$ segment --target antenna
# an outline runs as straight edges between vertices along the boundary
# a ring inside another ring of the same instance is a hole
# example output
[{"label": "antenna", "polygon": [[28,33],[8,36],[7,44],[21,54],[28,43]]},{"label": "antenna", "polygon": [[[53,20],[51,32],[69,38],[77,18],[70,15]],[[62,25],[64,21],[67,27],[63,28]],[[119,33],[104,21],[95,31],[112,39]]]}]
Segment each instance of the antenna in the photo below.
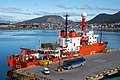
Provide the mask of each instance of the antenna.
[{"label": "antenna", "polygon": [[102,24],[101,26],[101,31],[100,35],[101,33],[100,38],[100,44],[102,41]]}]

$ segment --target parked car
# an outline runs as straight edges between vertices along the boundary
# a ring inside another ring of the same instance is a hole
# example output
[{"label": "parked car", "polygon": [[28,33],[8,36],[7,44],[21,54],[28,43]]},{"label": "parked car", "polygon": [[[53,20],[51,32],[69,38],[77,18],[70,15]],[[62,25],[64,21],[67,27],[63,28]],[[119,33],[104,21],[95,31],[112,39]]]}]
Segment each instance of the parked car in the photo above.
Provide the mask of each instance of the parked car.
[{"label": "parked car", "polygon": [[48,68],[46,66],[43,71],[44,74],[46,75],[50,74],[50,72]]}]

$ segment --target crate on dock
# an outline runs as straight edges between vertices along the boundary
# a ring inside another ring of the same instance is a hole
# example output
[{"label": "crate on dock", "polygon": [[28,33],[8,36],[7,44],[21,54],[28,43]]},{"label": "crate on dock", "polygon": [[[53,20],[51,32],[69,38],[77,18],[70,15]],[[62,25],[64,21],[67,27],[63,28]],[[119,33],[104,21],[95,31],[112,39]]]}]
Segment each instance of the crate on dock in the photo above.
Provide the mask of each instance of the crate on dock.
[{"label": "crate on dock", "polygon": [[113,51],[109,49],[110,50],[106,49],[102,51],[104,52],[102,53],[109,53]]}]

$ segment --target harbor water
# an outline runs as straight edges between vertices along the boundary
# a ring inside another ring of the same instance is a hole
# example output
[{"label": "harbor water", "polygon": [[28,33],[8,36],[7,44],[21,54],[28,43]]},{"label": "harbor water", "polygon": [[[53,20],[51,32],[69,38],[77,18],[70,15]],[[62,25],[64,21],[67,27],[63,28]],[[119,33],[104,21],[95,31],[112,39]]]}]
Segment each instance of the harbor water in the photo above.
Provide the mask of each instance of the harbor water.
[{"label": "harbor water", "polygon": [[[9,30],[0,30],[0,80],[6,80],[7,78],[7,71],[13,69],[8,66],[7,65],[7,56],[14,54],[18,54],[20,52],[20,48],[23,47],[33,49],[35,49],[39,47],[41,43],[56,43],[57,38],[59,34],[59,30],[11,30],[13,31]],[[103,32],[103,41],[108,41],[108,44],[107,49],[110,49],[115,50],[120,49],[120,33],[118,32]],[[120,77],[116,77],[118,78],[106,79],[109,80],[120,80]],[[100,34],[100,32],[99,31],[95,31],[96,34]],[[99,39],[98,40],[99,42]]]}]

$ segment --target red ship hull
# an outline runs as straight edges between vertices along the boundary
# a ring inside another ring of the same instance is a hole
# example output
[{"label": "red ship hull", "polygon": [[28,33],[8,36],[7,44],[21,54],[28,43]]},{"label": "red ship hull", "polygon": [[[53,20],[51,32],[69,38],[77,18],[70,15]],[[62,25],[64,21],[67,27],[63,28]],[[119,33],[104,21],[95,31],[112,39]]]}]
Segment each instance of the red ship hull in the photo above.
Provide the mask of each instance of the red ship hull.
[{"label": "red ship hull", "polygon": [[99,43],[96,43],[92,45],[81,46],[80,49],[80,54],[83,56],[87,56],[97,54],[103,51],[107,46],[108,42],[102,42],[104,43],[97,42]]},{"label": "red ship hull", "polygon": [[[85,45],[80,47],[80,51],[78,56],[73,56],[74,52],[70,52],[69,54],[71,55],[67,56],[65,57],[67,58],[60,58],[61,61],[68,59],[76,58],[82,56],[88,56],[100,53],[100,52],[104,52],[103,51],[107,46],[108,42],[102,42],[104,43],[97,42],[97,43],[90,45]],[[14,69],[18,69],[28,67],[35,65],[39,65],[39,62],[32,60],[34,61],[28,62],[24,62],[23,60],[23,62],[19,60],[18,62],[17,59],[16,59],[12,56],[11,55],[8,59],[8,66],[10,66],[14,68]],[[55,62],[59,61],[59,59],[57,56],[56,58],[52,58],[52,61]],[[47,54],[46,55],[47,57]]]}]

